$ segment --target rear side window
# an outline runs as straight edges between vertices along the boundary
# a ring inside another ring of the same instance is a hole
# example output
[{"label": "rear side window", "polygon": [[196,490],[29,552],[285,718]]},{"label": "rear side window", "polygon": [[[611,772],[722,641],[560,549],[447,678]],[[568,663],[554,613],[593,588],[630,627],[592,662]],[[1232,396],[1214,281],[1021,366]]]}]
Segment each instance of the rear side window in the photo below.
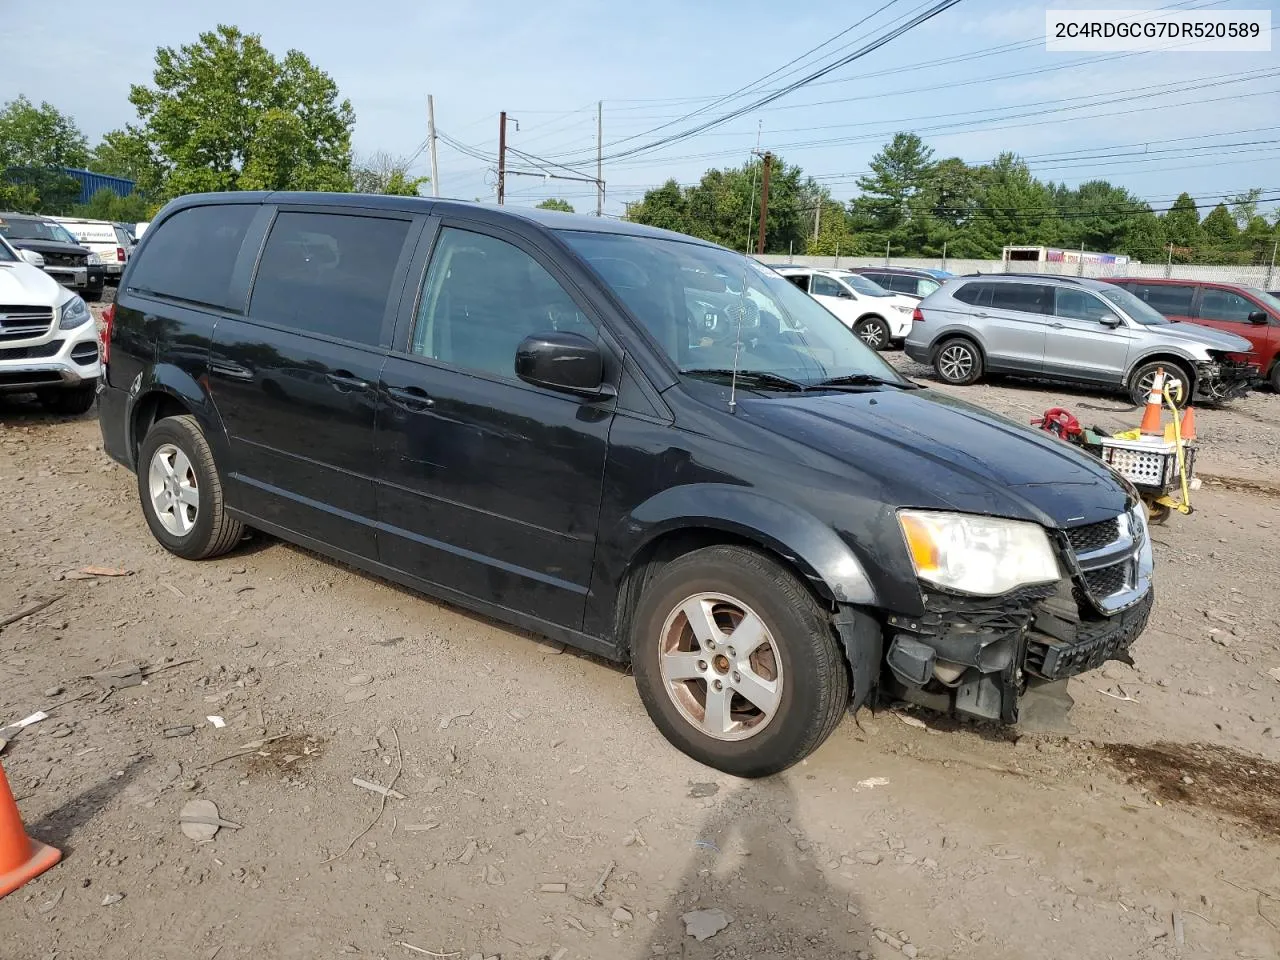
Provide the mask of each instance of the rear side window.
[{"label": "rear side window", "polygon": [[226,309],[241,310],[244,304],[232,302],[230,288],[232,273],[246,232],[259,207],[251,203],[192,207],[179,211],[157,226],[142,255],[137,258],[129,275],[129,289]]},{"label": "rear side window", "polygon": [[371,346],[378,343],[395,272],[410,225],[406,220],[340,214],[283,212],[276,217],[263,252],[253,290],[250,313],[253,319],[308,333],[335,337]]},{"label": "rear side window", "polygon": [[794,285],[802,290],[808,292],[809,284],[809,275],[805,274],[788,274],[784,277]]},{"label": "rear side window", "polygon": [[1053,313],[1054,297],[1054,288],[1047,285],[1022,283],[993,284],[992,304],[993,308],[1036,314],[1049,314]]},{"label": "rear side window", "polygon": [[1158,312],[1165,315],[1190,316],[1195,287],[1191,285],[1134,283],[1121,285]]},{"label": "rear side window", "polygon": [[965,283],[951,295],[956,299],[967,304],[978,306],[990,306],[992,301],[992,284],[980,282]]},{"label": "rear side window", "polygon": [[844,291],[838,282],[831,278],[824,275],[816,274],[812,277],[810,290],[811,294],[817,296],[840,297]]},{"label": "rear side window", "polygon": [[1232,322],[1247,322],[1250,314],[1261,309],[1241,295],[1225,290],[1213,288],[1203,288],[1201,295],[1199,316],[1204,319]]}]

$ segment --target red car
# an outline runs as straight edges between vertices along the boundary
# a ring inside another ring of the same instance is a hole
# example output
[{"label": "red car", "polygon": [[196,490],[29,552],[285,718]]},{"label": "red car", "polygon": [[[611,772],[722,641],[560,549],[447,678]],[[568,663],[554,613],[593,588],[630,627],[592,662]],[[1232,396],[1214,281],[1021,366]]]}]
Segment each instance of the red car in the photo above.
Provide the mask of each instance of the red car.
[{"label": "red car", "polygon": [[1112,278],[1107,281],[1121,286],[1173,321],[1184,321],[1228,331],[1249,340],[1254,348],[1250,358],[1275,390],[1280,391],[1280,299],[1260,289],[1237,284],[1196,280],[1141,278]]}]

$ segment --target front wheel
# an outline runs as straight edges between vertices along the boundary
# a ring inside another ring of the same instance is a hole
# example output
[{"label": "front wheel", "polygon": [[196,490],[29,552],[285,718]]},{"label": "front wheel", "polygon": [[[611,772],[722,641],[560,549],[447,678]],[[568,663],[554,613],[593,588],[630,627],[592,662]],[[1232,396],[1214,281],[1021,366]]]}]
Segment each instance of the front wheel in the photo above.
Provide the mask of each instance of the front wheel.
[{"label": "front wheel", "polygon": [[1143,407],[1147,404],[1158,370],[1163,369],[1165,376],[1165,387],[1175,406],[1180,408],[1190,401],[1191,378],[1186,370],[1171,362],[1149,362],[1138,367],[1131,377],[1129,386],[1131,399],[1135,406]]},{"label": "front wheel", "polygon": [[793,574],[759,551],[737,546],[714,546],[691,552],[665,565],[644,589],[631,626],[632,664],[639,692],[650,717],[670,742],[697,761],[738,777],[760,777],[774,774],[804,759],[834,731],[850,701],[849,674],[826,612]]},{"label": "front wheel", "polygon": [[941,344],[934,356],[934,368],[940,379],[949,384],[958,385],[971,385],[981,378],[984,368],[982,355],[978,347],[968,339],[954,338]]},{"label": "front wheel", "polygon": [[170,552],[187,559],[204,559],[227,553],[243,536],[243,525],[225,513],[222,485],[210,448],[194,417],[183,415],[158,420],[149,430],[138,453],[137,474],[142,509],[153,535]]},{"label": "front wheel", "polygon": [[867,317],[858,321],[854,327],[854,332],[868,347],[878,351],[886,349],[890,341],[890,331],[883,320],[877,317]]}]

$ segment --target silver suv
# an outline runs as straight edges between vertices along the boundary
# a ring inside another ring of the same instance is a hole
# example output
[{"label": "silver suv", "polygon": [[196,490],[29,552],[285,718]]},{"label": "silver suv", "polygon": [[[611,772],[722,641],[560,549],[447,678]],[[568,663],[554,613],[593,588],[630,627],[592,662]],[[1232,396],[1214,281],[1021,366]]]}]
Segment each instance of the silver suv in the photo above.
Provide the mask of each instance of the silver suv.
[{"label": "silver suv", "polygon": [[1091,279],[1028,275],[958,277],[926,298],[917,309],[904,349],[913,360],[932,364],[942,381],[960,386],[975,383],[987,373],[1015,374],[1126,390],[1136,405],[1146,402],[1158,367],[1165,370],[1173,396],[1221,401],[1244,394],[1257,379],[1257,367],[1249,362],[1250,343],[1238,336],[1200,326],[1171,322],[1123,288]]}]

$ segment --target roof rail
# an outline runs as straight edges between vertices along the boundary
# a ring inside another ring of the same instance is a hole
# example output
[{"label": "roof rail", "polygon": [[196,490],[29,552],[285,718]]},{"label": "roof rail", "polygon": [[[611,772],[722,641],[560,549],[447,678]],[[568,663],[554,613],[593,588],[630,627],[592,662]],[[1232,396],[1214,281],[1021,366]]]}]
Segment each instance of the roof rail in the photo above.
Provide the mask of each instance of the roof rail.
[{"label": "roof rail", "polygon": [[1019,279],[1032,279],[1042,281],[1059,281],[1076,284],[1080,283],[1082,279],[1092,279],[1063,276],[1054,274],[1028,273],[986,273],[978,272],[964,276],[968,277],[983,277],[988,279],[1005,277]]}]

